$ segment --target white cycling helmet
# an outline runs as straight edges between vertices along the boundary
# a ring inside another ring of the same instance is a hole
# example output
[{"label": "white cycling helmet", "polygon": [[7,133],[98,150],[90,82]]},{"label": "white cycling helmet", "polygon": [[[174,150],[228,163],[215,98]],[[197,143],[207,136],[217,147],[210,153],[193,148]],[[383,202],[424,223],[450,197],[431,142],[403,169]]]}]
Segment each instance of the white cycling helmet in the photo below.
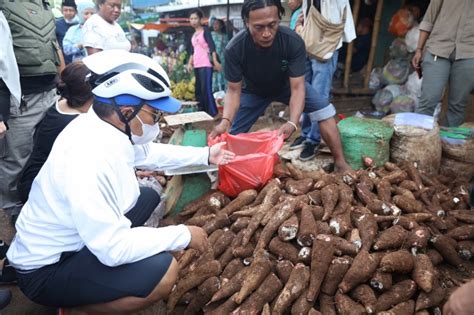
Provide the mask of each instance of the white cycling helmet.
[{"label": "white cycling helmet", "polygon": [[162,67],[152,59],[146,56],[121,50],[106,50],[91,55],[84,58],[83,62],[93,73],[89,79],[92,88],[92,92],[100,102],[121,106],[125,105],[132,106],[141,106],[146,104],[162,111],[174,113],[180,109],[181,103],[176,99],[171,97],[170,82],[168,76]]}]

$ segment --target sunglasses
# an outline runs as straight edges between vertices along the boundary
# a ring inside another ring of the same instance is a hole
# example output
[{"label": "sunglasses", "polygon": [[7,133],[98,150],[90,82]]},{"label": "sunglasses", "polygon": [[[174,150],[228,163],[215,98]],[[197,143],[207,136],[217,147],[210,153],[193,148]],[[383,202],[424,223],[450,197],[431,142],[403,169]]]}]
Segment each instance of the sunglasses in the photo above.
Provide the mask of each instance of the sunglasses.
[{"label": "sunglasses", "polygon": [[153,117],[153,122],[154,124],[158,123],[162,115],[162,112],[158,111],[154,112],[147,110],[143,108],[140,110],[143,111],[152,115]]}]

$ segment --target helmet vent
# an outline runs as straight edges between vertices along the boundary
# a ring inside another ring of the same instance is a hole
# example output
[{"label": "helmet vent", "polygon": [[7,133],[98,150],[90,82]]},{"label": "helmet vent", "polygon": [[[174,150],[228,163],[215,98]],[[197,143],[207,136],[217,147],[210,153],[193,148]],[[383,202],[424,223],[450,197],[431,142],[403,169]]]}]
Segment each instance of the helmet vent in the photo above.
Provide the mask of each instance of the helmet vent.
[{"label": "helmet vent", "polygon": [[131,75],[146,89],[153,92],[163,92],[164,90],[164,88],[158,83],[154,81],[148,77],[140,74],[134,73]]},{"label": "helmet vent", "polygon": [[154,76],[158,78],[169,88],[170,88],[168,81],[169,80],[167,80],[161,75],[155,71],[151,69],[150,70],[149,68],[147,72]]}]

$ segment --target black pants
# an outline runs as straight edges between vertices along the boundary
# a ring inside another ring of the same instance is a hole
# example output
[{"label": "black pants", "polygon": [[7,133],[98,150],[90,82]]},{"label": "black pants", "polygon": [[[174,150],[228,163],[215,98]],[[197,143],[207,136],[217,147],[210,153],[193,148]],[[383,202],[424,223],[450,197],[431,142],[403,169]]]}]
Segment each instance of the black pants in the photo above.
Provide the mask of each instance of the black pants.
[{"label": "black pants", "polygon": [[[147,297],[166,273],[172,261],[172,256],[167,252],[163,252],[133,263],[112,267],[103,264],[85,247],[78,252],[66,252],[61,255],[60,261],[52,265],[46,266],[31,272],[17,271],[18,277],[18,284],[25,295],[38,304],[55,307],[69,307],[101,303],[111,301],[127,296]],[[153,189],[140,187],[141,194],[134,208],[125,215],[131,220],[133,227],[142,225],[148,218],[159,203],[160,197]]]},{"label": "black pants", "polygon": [[212,77],[213,69],[209,67],[204,67],[200,68],[194,68],[195,76],[195,95],[198,102],[199,102],[200,110],[203,110],[213,117],[217,114],[217,109],[214,97],[212,91]]}]

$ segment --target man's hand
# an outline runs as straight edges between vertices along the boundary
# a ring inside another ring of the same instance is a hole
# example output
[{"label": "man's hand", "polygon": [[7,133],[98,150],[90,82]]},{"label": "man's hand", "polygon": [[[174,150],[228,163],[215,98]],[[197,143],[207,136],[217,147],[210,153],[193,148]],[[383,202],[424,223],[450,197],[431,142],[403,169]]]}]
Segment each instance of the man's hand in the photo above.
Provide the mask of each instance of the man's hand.
[{"label": "man's hand", "polygon": [[230,122],[226,119],[222,119],[220,123],[216,126],[215,126],[210,135],[210,138],[213,139],[218,136],[230,130]]},{"label": "man's hand", "polygon": [[209,243],[208,241],[207,234],[201,227],[195,226],[186,226],[190,232],[191,234],[191,240],[188,246],[190,248],[196,249],[197,250],[201,253],[203,253],[207,251],[209,247]]},{"label": "man's hand", "polygon": [[7,128],[4,122],[2,121],[0,121],[0,139],[4,138],[6,134]]},{"label": "man's hand", "polygon": [[295,126],[288,122],[286,123],[280,127],[279,131],[279,135],[284,135],[284,138],[285,140],[289,138],[296,130]]},{"label": "man's hand", "polygon": [[412,59],[412,65],[415,70],[416,70],[420,69],[422,60],[422,53],[421,49],[417,49],[415,54]]},{"label": "man's hand", "polygon": [[467,315],[471,314],[474,309],[474,291],[473,293],[474,285],[474,280],[471,281],[463,285],[453,292],[446,303],[443,308],[443,315]]},{"label": "man's hand", "polygon": [[223,148],[226,144],[226,142],[220,142],[210,147],[210,152],[209,161],[211,164],[222,165],[228,164],[235,156],[236,155],[232,152],[224,149]]}]

